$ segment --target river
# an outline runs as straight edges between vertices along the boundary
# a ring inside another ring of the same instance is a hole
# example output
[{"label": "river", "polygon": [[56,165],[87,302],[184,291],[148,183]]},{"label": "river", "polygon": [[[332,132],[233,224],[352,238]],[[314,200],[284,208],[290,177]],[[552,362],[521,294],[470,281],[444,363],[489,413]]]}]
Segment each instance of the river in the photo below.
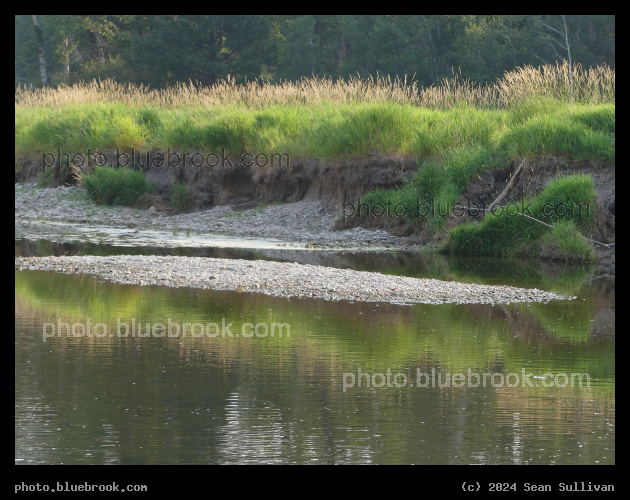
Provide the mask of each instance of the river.
[{"label": "river", "polygon": [[44,271],[15,272],[15,464],[615,464],[615,278],[596,276],[592,269],[505,259],[462,259],[394,253],[346,253],[267,250],[121,247],[93,244],[54,244],[43,241],[16,240],[15,255],[94,255],[140,253],[285,260],[411,276],[539,288],[577,297],[573,300],[501,305],[403,305],[278,298],[260,294],[115,284],[86,275],[67,275]]}]

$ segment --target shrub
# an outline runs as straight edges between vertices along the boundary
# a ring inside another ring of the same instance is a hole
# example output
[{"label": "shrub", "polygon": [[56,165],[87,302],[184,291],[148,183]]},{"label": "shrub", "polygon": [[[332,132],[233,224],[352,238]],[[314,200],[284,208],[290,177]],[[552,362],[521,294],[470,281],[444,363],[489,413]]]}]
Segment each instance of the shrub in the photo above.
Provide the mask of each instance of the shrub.
[{"label": "shrub", "polygon": [[93,173],[83,177],[83,184],[90,200],[97,204],[116,205],[132,205],[144,194],[150,193],[154,187],[147,181],[143,172],[124,168],[100,167],[96,167]]},{"label": "shrub", "polygon": [[462,224],[450,230],[443,248],[454,254],[507,256],[514,255],[535,255],[539,253],[541,242],[550,229],[527,217],[517,215],[516,211],[529,215],[547,224],[561,227],[551,229],[554,239],[549,241],[561,249],[561,255],[571,259],[584,260],[590,258],[585,245],[575,243],[576,238],[582,239],[577,230],[589,228],[593,221],[595,196],[592,179],[587,175],[572,175],[557,178],[550,182],[536,198],[519,202],[516,208],[510,207],[494,214],[489,214],[479,223]]},{"label": "shrub", "polygon": [[174,183],[171,189],[171,193],[169,201],[169,204],[174,207],[178,211],[184,211],[190,209],[192,205],[190,197],[187,189],[184,183]]}]

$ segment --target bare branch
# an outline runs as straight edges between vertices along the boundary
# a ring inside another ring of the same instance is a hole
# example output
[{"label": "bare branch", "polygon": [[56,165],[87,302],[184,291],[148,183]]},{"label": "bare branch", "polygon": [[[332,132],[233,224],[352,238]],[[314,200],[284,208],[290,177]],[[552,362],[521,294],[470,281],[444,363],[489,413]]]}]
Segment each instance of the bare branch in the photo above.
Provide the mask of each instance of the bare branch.
[{"label": "bare branch", "polygon": [[535,53],[533,53],[534,56],[540,60],[546,65],[549,63],[543,59]]},{"label": "bare branch", "polygon": [[553,30],[554,31],[560,35],[560,36],[564,36],[564,34],[558,30],[554,28],[553,27],[546,24],[541,21],[540,22],[541,24],[549,29]]},{"label": "bare branch", "polygon": [[493,201],[489,207],[490,212],[508,193],[509,193],[514,186],[518,180],[521,171],[524,165],[526,160],[524,159],[519,166],[506,186],[501,194]]}]

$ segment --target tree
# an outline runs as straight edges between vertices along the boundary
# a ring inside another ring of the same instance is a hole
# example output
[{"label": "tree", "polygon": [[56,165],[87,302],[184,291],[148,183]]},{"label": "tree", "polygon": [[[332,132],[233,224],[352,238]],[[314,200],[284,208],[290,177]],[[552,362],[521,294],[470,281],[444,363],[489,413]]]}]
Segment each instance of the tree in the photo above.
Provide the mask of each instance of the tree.
[{"label": "tree", "polygon": [[40,86],[110,78],[123,82],[142,83],[157,87],[193,80],[208,85],[230,74],[238,81],[264,76],[268,80],[295,79],[312,75],[339,77],[376,75],[396,77],[413,76],[419,85],[437,85],[454,70],[475,83],[491,82],[517,66],[545,64],[566,60],[571,68],[578,62],[584,67],[606,64],[615,65],[615,15],[609,15],[299,15],[39,15],[17,15],[15,19],[15,82]]},{"label": "tree", "polygon": [[571,54],[571,46],[569,40],[569,32],[568,30],[565,16],[561,14],[562,22],[558,29],[541,21],[541,24],[551,32],[547,32],[547,44],[551,47],[558,58],[563,60],[563,62],[567,61],[564,57],[557,52],[557,47],[567,52],[568,60],[570,92],[570,100],[573,101],[574,97],[574,93],[573,70]]},{"label": "tree", "polygon": [[39,19],[39,15],[32,15],[33,23],[35,28],[35,32],[38,44],[38,51],[39,61],[41,80],[44,87],[48,86],[48,68],[45,54],[44,39],[43,32],[41,28]]},{"label": "tree", "polygon": [[271,22],[267,16],[203,15],[183,15],[181,16],[158,16],[148,19],[141,32],[132,36],[132,48],[134,61],[139,65],[141,81],[157,86],[162,86],[190,80],[210,85],[230,74],[238,80],[260,76],[264,65],[273,62],[273,53],[270,49],[271,31]]},{"label": "tree", "polygon": [[281,79],[295,80],[302,77],[331,75],[338,72],[340,61],[347,56],[344,34],[343,18],[339,16],[311,15],[274,16],[274,36],[278,43],[276,47],[278,54],[278,65],[276,69],[276,78]]}]

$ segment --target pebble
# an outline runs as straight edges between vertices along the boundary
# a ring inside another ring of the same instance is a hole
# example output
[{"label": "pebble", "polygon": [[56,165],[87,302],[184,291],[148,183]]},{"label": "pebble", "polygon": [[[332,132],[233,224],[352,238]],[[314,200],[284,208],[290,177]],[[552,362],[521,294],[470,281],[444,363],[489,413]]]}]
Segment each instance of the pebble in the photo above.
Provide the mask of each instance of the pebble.
[{"label": "pebble", "polygon": [[[432,304],[451,303],[494,304],[516,302],[544,302],[574,298],[534,289],[449,282],[286,262],[241,260],[170,256],[117,256],[17,257],[14,264],[18,270],[49,270],[66,273],[80,273],[93,275],[118,283],[232,290],[240,292],[255,292],[282,297],[310,297],[335,301],[387,302],[401,304],[424,303]],[[66,223],[88,223],[92,226],[106,226],[120,228],[133,228],[137,231],[158,229],[274,239],[290,243],[301,242],[305,248],[342,248],[359,247],[363,250],[389,248],[410,248],[405,238],[394,237],[385,231],[357,227],[336,232],[332,228],[340,213],[316,200],[285,204],[274,204],[241,211],[223,205],[193,213],[171,214],[159,213],[155,208],[147,210],[124,207],[96,206],[88,200],[82,188],[61,186],[57,188],[40,189],[31,184],[15,184],[15,218],[16,236],[26,230],[31,238],[38,233],[50,240],[67,232]]]},{"label": "pebble", "polygon": [[[271,204],[246,210],[237,210],[224,204],[208,209],[188,213],[170,214],[160,213],[154,206],[146,210],[127,207],[112,207],[95,205],[87,199],[84,188],[65,186],[55,188],[36,188],[34,184],[19,184],[15,185],[15,234],[33,239],[42,235],[48,239],[67,233],[69,228],[58,223],[88,223],[92,226],[135,228],[139,231],[150,230],[160,230],[236,236],[297,243],[308,249],[338,248],[387,249],[410,249],[406,238],[392,236],[387,231],[367,229],[359,227],[338,231],[332,229],[341,214],[339,210],[316,201],[302,201],[294,203]],[[46,224],[36,223],[46,220]]]},{"label": "pebble", "polygon": [[466,304],[504,304],[518,302],[545,302],[575,298],[536,289],[526,289],[508,286],[483,285],[388,275],[379,273],[284,262],[209,258],[197,257],[119,255],[113,256],[15,257],[15,269],[20,270],[47,270],[65,273],[77,273],[93,275],[118,283],[198,288],[244,292],[256,292],[279,297],[307,297],[333,301],[387,302],[397,304],[412,304],[416,303],[435,304],[449,303]]}]

